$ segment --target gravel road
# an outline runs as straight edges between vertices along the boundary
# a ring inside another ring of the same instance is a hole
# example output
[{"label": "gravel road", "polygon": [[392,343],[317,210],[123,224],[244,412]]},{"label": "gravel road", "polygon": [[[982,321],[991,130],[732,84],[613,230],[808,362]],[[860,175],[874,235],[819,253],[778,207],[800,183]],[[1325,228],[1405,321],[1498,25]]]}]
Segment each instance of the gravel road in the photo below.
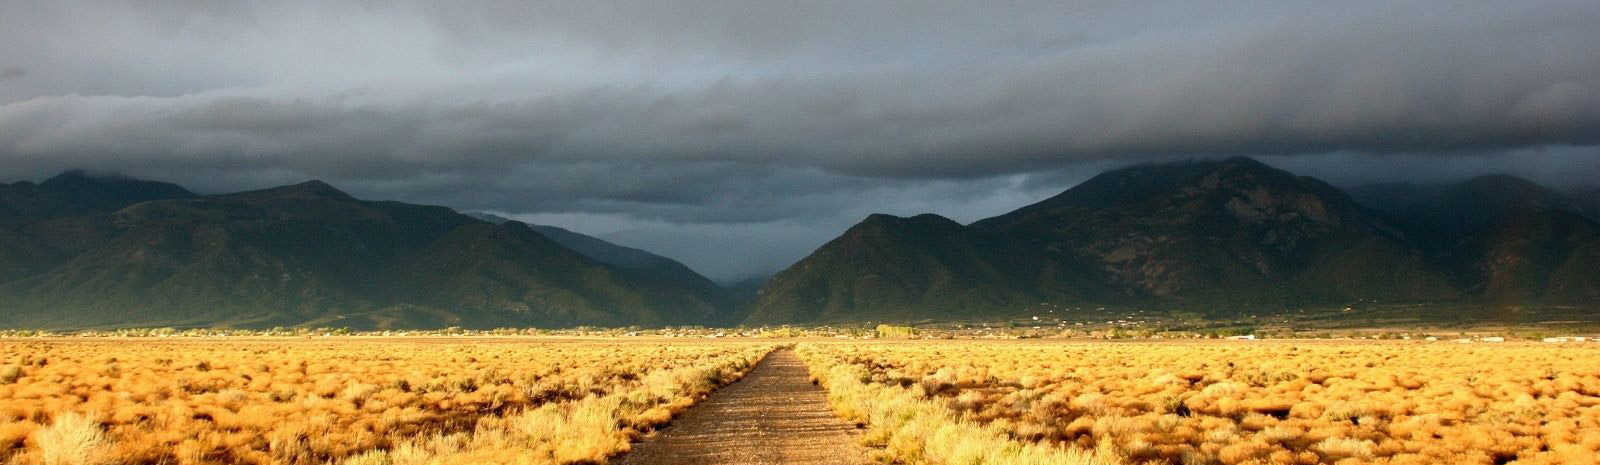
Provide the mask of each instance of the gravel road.
[{"label": "gravel road", "polygon": [[854,427],[836,418],[828,406],[825,390],[810,383],[805,365],[791,350],[780,350],[770,354],[740,381],[719,390],[700,403],[686,411],[669,426],[645,442],[634,445],[633,451],[617,460],[622,465],[709,465],[713,464],[768,465],[786,464],[859,465],[868,463],[865,450],[858,444],[859,434]]}]

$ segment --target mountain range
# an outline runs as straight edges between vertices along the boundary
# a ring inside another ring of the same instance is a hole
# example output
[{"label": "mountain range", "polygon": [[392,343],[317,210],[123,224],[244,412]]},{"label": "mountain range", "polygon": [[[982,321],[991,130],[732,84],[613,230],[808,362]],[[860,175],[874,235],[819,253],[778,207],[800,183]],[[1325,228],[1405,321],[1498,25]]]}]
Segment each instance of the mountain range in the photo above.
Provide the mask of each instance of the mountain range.
[{"label": "mountain range", "polygon": [[1137,165],[1103,173],[1052,198],[964,226],[933,214],[903,218],[874,214],[769,281],[744,310],[745,324],[762,324],[878,320],[991,318],[1106,307],[1180,310],[1220,315],[1319,307],[1334,308],[1376,304],[1433,304],[1446,307],[1527,306],[1578,307],[1592,315],[1600,289],[1600,229],[1581,203],[1536,184],[1510,176],[1488,176],[1438,188],[1407,185],[1370,186],[1359,190],[1367,204],[1317,179],[1295,175],[1248,158]]},{"label": "mountain range", "polygon": [[721,287],[675,260],[552,226],[530,225],[485,213],[356,198],[319,181],[235,194],[199,195],[172,184],[68,172],[41,183],[0,184],[0,327],[77,328],[148,326],[342,326],[356,328],[571,326],[759,325],[881,321],[980,320],[1118,309],[1189,312],[1218,317],[1324,308],[1345,309],[1403,306],[1445,318],[1492,316],[1462,309],[1551,308],[1583,318],[1600,316],[1600,230],[1593,191],[1559,192],[1517,177],[1496,175],[1439,185],[1385,184],[1342,189],[1245,158],[1140,165],[1109,171],[1043,201],[966,225],[937,215],[871,215],[760,286],[751,298]]},{"label": "mountain range", "polygon": [[[596,241],[569,248],[525,223],[489,223],[440,207],[359,200],[320,181],[236,194],[200,196],[172,184],[90,176],[74,171],[43,182],[0,186],[0,309],[0,326],[72,328],[143,326],[240,326],[313,325],[361,328],[712,324],[724,321],[732,304],[726,292],[686,268],[611,249]],[[561,240],[582,242],[580,235],[568,233]]]}]

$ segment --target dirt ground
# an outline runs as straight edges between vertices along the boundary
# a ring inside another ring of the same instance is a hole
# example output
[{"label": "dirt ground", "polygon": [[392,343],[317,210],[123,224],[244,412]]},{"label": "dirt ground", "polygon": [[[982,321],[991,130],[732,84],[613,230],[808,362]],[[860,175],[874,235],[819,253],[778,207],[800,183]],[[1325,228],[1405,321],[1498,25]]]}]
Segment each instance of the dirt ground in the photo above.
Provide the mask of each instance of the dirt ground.
[{"label": "dirt ground", "polygon": [[683,414],[670,425],[617,461],[624,465],[692,465],[733,464],[748,465],[793,464],[857,465],[868,463],[865,449],[859,445],[859,433],[854,427],[836,418],[828,405],[825,391],[810,383],[805,365],[791,350],[780,350],[769,355],[741,381],[720,390]]}]

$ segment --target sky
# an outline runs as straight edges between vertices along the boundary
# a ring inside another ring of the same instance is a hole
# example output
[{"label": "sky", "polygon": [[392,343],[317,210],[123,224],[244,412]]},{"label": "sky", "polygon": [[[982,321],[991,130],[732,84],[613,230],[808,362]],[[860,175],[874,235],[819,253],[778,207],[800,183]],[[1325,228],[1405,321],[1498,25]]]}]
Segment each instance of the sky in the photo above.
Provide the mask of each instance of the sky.
[{"label": "sky", "polygon": [[209,0],[0,0],[0,182],[38,180],[72,168],[180,183],[202,193],[221,193],[320,179],[364,198],[437,204],[561,226],[675,257],[715,279],[730,281],[783,268],[870,213],[938,213],[966,223],[1041,200],[1106,169],[1149,160],[1244,155],[1340,185],[1396,181],[1445,181],[1504,171],[1558,187],[1594,183],[1600,163],[1600,1],[1348,1],[1344,2],[1034,1],[462,0],[216,2]]}]

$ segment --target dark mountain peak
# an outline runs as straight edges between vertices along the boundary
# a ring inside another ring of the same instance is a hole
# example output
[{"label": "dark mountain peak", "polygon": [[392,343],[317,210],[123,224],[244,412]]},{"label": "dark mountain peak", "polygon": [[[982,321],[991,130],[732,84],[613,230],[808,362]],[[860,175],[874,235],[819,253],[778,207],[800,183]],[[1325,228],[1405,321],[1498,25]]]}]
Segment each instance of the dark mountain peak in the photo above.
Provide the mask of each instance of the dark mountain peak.
[{"label": "dark mountain peak", "polygon": [[87,170],[82,168],[77,168],[65,171],[45,180],[42,184],[58,184],[79,182],[85,180],[94,179],[94,177],[90,176]]},{"label": "dark mountain peak", "polygon": [[957,222],[936,214],[926,213],[905,217],[881,213],[875,213],[870,215],[860,223],[867,224],[915,225],[938,226],[944,226],[948,225],[961,226]]},{"label": "dark mountain peak", "polygon": [[993,240],[943,216],[928,214],[905,217],[875,213],[767,282],[747,307],[746,325],[802,322],[910,320],[931,317],[969,318],[984,312],[1013,312],[1060,294],[1054,285],[1035,290],[1031,286],[1043,275],[1055,276],[1057,268],[1001,241]]},{"label": "dark mountain peak", "polygon": [[1478,176],[1448,188],[1442,193],[1453,201],[1468,202],[1488,201],[1490,207],[1501,208],[1513,207],[1526,209],[1580,211],[1577,204],[1563,195],[1536,183],[1516,176],[1504,174]]},{"label": "dark mountain peak", "polygon": [[495,225],[502,228],[514,231],[523,232],[521,231],[534,232],[534,229],[528,224],[518,221],[508,221]]},{"label": "dark mountain peak", "polygon": [[1162,165],[1174,165],[1178,167],[1185,167],[1201,171],[1208,171],[1222,175],[1245,176],[1276,176],[1296,177],[1292,173],[1276,168],[1253,158],[1245,156],[1237,156],[1222,159],[1196,160],[1187,160],[1163,164],[1159,163],[1144,165],[1160,169],[1171,169],[1175,167]]},{"label": "dark mountain peak", "polygon": [[1439,287],[1420,263],[1410,259],[1399,231],[1334,187],[1314,178],[1299,176],[1248,158],[1139,165],[1103,173],[1048,200],[972,224],[974,229],[1009,240],[1106,285],[1123,288],[1128,295],[1222,301],[1226,289],[1245,289],[1287,300],[1332,302],[1361,292],[1358,288],[1326,293],[1311,277],[1379,263],[1399,269],[1401,288],[1387,295],[1416,295],[1413,288],[1430,291]]},{"label": "dark mountain peak", "polygon": [[318,180],[311,180],[301,183],[260,190],[244,192],[233,195],[254,199],[290,199],[313,200],[350,201],[357,199],[325,182]]},{"label": "dark mountain peak", "polygon": [[915,215],[907,218],[907,220],[918,223],[935,223],[959,225],[960,224],[951,219],[935,214],[927,213]]},{"label": "dark mountain peak", "polygon": [[461,213],[465,215],[478,220],[496,224],[501,224],[513,221],[514,220],[490,213],[479,211],[467,211]]},{"label": "dark mountain peak", "polygon": [[317,196],[330,197],[351,198],[348,194],[340,190],[325,182],[318,180],[311,180],[298,184],[287,186],[293,191]]},{"label": "dark mountain peak", "polygon": [[[1299,176],[1247,157],[1235,157],[1210,164],[1208,172],[1196,179],[1206,188],[1252,188],[1265,185],[1269,186],[1307,188],[1319,190],[1334,190],[1315,178]],[[1209,165],[1201,164],[1200,168],[1205,168]]]},{"label": "dark mountain peak", "polygon": [[115,176],[96,176],[82,170],[73,170],[58,175],[38,184],[21,182],[7,186],[0,184],[0,222],[29,222],[77,215],[95,212],[103,213],[116,211],[138,203],[157,200],[193,198],[195,194],[177,185]]},{"label": "dark mountain peak", "polygon": [[1529,216],[1550,212],[1566,212],[1581,215],[1586,211],[1580,204],[1565,196],[1536,183],[1510,175],[1489,175],[1473,178],[1450,186],[1412,205],[1407,212],[1409,219],[1419,224],[1428,225],[1430,235],[1447,241],[1479,233],[1491,228]]},{"label": "dark mountain peak", "polygon": [[1063,206],[1070,205],[1096,208],[1134,204],[1179,194],[1195,195],[1225,190],[1238,190],[1254,188],[1263,184],[1292,184],[1302,182],[1297,176],[1247,157],[1235,157],[1221,160],[1192,160],[1163,163],[1140,164],[1104,173],[1039,204],[1049,206]]},{"label": "dark mountain peak", "polygon": [[1054,197],[1000,216],[973,223],[978,229],[1008,229],[1024,223],[1055,228],[1063,222],[1077,222],[1088,212],[1122,211],[1120,217],[1136,216],[1158,221],[1182,222],[1229,217],[1246,224],[1275,224],[1307,221],[1322,224],[1383,228],[1349,197],[1334,187],[1314,178],[1298,176],[1247,157],[1236,157],[1220,160],[1196,160],[1136,165],[1103,173]]},{"label": "dark mountain peak", "polygon": [[115,173],[96,173],[84,168],[75,168],[60,173],[43,181],[38,185],[45,186],[53,186],[96,185],[126,183],[143,183],[160,184],[152,181],[143,181]]},{"label": "dark mountain peak", "polygon": [[85,169],[74,169],[59,174],[39,183],[38,187],[66,194],[110,196],[125,196],[134,199],[143,200],[192,197],[196,195],[178,185],[162,182],[141,180],[113,174],[103,175],[92,174]]},{"label": "dark mountain peak", "polygon": [[843,234],[848,237],[880,236],[909,237],[946,234],[953,231],[958,232],[965,232],[966,227],[950,219],[934,214],[921,214],[909,217],[903,217],[875,212]]}]

